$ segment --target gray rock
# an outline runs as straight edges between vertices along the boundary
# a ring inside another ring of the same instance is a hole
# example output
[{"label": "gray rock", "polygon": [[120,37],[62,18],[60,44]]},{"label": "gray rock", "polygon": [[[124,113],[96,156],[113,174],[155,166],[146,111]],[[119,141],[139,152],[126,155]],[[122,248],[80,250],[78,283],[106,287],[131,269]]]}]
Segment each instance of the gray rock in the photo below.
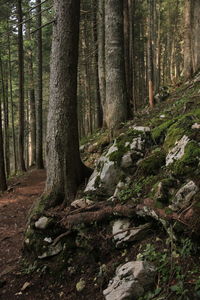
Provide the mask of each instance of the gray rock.
[{"label": "gray rock", "polygon": [[121,165],[122,168],[128,168],[132,166],[133,165],[132,156],[132,152],[130,152],[126,153],[122,158]]},{"label": "gray rock", "polygon": [[130,223],[129,219],[120,219],[114,222],[112,232],[114,236],[114,240],[116,243],[116,247],[119,248],[123,246],[125,244],[129,242],[137,241],[143,239],[146,234],[148,230],[151,226],[149,223],[133,228],[129,229],[130,225]]},{"label": "gray rock", "polygon": [[62,246],[60,242],[55,245],[49,246],[49,248],[41,255],[37,257],[40,259],[45,259],[45,258],[54,256],[58,254],[62,251]]},{"label": "gray rock", "polygon": [[174,198],[173,203],[170,207],[171,208],[174,210],[180,209],[185,207],[189,205],[191,203],[192,199],[196,193],[197,193],[199,189],[197,185],[192,181],[190,181],[187,183],[179,189]]},{"label": "gray rock", "polygon": [[95,202],[88,199],[83,198],[75,200],[71,203],[71,205],[72,207],[77,208],[86,208],[86,207],[91,205],[94,204],[94,203]]},{"label": "gray rock", "polygon": [[131,128],[137,131],[148,132],[150,132],[151,131],[149,127],[139,126],[132,126]]},{"label": "gray rock", "polygon": [[166,157],[166,166],[170,165],[170,164],[179,159],[183,157],[185,148],[189,141],[190,141],[188,137],[185,135],[178,141],[177,141],[174,147],[175,148],[172,148]]},{"label": "gray rock", "polygon": [[45,216],[41,217],[35,222],[35,227],[39,229],[46,229],[48,225],[49,221],[49,219]]},{"label": "gray rock", "polygon": [[192,129],[200,129],[200,124],[196,123],[195,122],[192,126]]},{"label": "gray rock", "polygon": [[156,270],[154,265],[147,262],[139,261],[131,261],[119,267],[116,270],[116,275],[103,292],[106,300],[121,300],[136,299],[142,296],[149,285],[151,285],[154,281]]}]

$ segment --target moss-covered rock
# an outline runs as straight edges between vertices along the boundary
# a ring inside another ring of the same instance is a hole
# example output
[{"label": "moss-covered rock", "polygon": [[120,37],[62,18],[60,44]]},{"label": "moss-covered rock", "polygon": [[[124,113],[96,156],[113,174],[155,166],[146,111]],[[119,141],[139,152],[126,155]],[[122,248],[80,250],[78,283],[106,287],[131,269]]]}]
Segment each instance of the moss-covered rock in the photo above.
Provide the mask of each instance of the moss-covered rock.
[{"label": "moss-covered rock", "polygon": [[167,151],[173,147],[178,140],[179,140],[185,135],[190,139],[195,139],[196,134],[197,135],[195,130],[191,128],[193,127],[192,126],[197,120],[198,122],[198,112],[196,113],[192,113],[182,116],[184,117],[178,118],[177,118],[175,123],[169,127],[164,143],[164,149]]},{"label": "moss-covered rock", "polygon": [[159,148],[158,150],[155,150],[148,156],[139,163],[139,168],[142,174],[145,175],[156,175],[158,171],[165,163],[165,158],[166,156],[164,150],[163,150]]},{"label": "moss-covered rock", "polygon": [[169,127],[176,121],[174,120],[168,120],[164,122],[160,125],[156,127],[152,130],[152,137],[154,141],[158,144],[162,144],[163,143]]},{"label": "moss-covered rock", "polygon": [[198,142],[194,141],[190,141],[186,146],[185,149],[184,154],[181,159],[180,159],[176,161],[172,164],[169,167],[173,174],[179,177],[190,175],[194,176],[200,174],[200,146]]}]

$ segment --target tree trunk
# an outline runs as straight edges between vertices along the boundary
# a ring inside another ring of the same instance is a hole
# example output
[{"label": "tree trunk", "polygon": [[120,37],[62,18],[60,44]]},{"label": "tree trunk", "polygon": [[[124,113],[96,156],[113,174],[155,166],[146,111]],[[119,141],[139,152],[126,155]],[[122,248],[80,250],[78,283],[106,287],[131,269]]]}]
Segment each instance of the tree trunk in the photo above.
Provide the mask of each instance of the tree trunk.
[{"label": "tree trunk", "polygon": [[98,0],[98,14],[97,18],[98,22],[97,32],[98,38],[98,68],[99,86],[100,94],[101,104],[103,111],[103,125],[105,128],[105,115],[104,111],[106,98],[106,90],[105,71],[105,0]]},{"label": "tree trunk", "polygon": [[9,75],[10,93],[10,99],[11,115],[12,133],[13,147],[14,165],[14,172],[16,175],[17,169],[17,161],[16,144],[16,137],[15,133],[14,118],[14,110],[13,95],[12,78],[12,70],[11,59],[10,34],[9,30],[10,32],[9,23],[8,26],[8,57],[9,71]]},{"label": "tree trunk", "polygon": [[46,206],[52,206],[64,200],[66,204],[73,200],[76,194],[78,186],[83,182],[84,178],[91,174],[80,160],[78,130],[77,109],[77,75],[78,53],[79,22],[80,6],[80,0],[54,0],[54,8],[57,22],[54,24],[53,31],[52,49],[51,60],[50,85],[50,95],[47,134],[47,170],[46,193],[52,196]]},{"label": "tree trunk", "polygon": [[185,13],[184,20],[185,24],[184,41],[184,67],[183,74],[186,79],[191,77],[193,72],[192,62],[191,43],[192,22],[192,15],[191,17],[192,11],[192,4],[193,0],[185,0]]},{"label": "tree trunk", "polygon": [[6,177],[5,172],[4,155],[3,139],[2,128],[2,119],[1,104],[1,100],[0,102],[0,191],[5,191],[7,188]]},{"label": "tree trunk", "polygon": [[193,37],[192,43],[193,55],[193,71],[195,72],[199,70],[200,68],[200,1],[198,0],[193,0],[194,4],[193,5],[193,33],[192,37]]},{"label": "tree trunk", "polygon": [[152,26],[153,8],[153,4],[152,0],[148,0],[148,43],[147,47],[148,57],[148,81],[149,99],[149,104],[152,109],[154,105],[154,84],[153,77],[154,79],[153,72],[153,59],[152,40]]},{"label": "tree trunk", "polygon": [[42,55],[43,57],[42,50],[42,31],[41,27],[42,23],[41,10],[41,0],[36,0],[36,4],[38,5],[36,9],[37,15],[37,27],[40,28],[36,33],[37,49],[37,77],[36,83],[37,87],[36,92],[37,92],[36,97],[36,165],[38,169],[42,169],[44,168],[43,161],[43,126],[42,117],[43,113],[42,113],[43,91],[43,73],[42,75],[43,60]]},{"label": "tree trunk", "polygon": [[22,21],[23,16],[22,13],[22,9],[21,5],[22,5],[21,0],[17,0],[17,9],[18,25],[18,50],[19,70],[19,141],[18,145],[19,149],[19,168],[22,172],[26,170],[25,166],[24,155],[24,55],[23,42]]},{"label": "tree trunk", "polygon": [[127,98],[125,82],[125,71],[124,52],[123,29],[123,0],[106,0],[105,3],[105,34],[106,74],[106,92],[105,115],[106,123],[110,131],[119,127],[121,122],[124,122],[127,118]]},{"label": "tree trunk", "polygon": [[3,124],[4,142],[4,148],[5,164],[6,176],[9,177],[10,173],[10,158],[9,139],[9,127],[8,108],[8,100],[6,91],[6,87],[4,74],[3,69],[3,63],[0,54],[0,66],[1,80],[3,105]]}]

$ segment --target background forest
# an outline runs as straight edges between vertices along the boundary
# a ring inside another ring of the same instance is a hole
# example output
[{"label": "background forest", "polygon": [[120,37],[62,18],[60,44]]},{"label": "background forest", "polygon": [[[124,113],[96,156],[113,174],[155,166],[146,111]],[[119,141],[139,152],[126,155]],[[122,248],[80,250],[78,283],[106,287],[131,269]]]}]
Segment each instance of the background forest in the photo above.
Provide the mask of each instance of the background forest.
[{"label": "background forest", "polygon": [[[45,155],[46,125],[49,91],[49,72],[52,26],[54,16],[51,0],[42,1],[5,1],[0,2],[1,10],[1,61],[1,97],[2,125],[4,145],[6,175],[14,174],[36,164],[38,168],[42,168]],[[161,87],[167,86],[168,91],[179,84],[181,80],[189,77],[199,68],[199,26],[197,21],[199,8],[198,1],[150,0],[152,1],[128,0],[123,2],[123,15],[120,20],[123,21],[123,32],[118,32],[120,43],[124,43],[125,74],[121,71],[121,77],[125,76],[126,88],[126,104],[122,103],[118,110],[124,110],[126,117],[115,121],[119,123],[125,119],[133,118],[136,111],[149,103],[153,107],[154,97],[159,92]],[[78,99],[79,133],[81,139],[93,133],[96,129],[106,125],[106,79],[106,58],[105,45],[106,13],[104,9],[104,1],[83,0],[81,4],[80,36],[78,78]]]},{"label": "background forest", "polygon": [[141,300],[200,300],[200,259],[199,255],[200,209],[200,0],[91,0],[0,0],[0,226],[0,299],[60,299],[75,300],[79,299],[112,300],[136,299]]}]

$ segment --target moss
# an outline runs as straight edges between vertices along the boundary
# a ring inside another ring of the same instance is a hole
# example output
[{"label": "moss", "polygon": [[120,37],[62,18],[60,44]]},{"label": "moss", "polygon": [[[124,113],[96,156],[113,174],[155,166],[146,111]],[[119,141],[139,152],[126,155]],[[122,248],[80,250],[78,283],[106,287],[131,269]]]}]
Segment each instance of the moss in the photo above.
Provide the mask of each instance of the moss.
[{"label": "moss", "polygon": [[140,171],[141,171],[143,175],[156,175],[158,171],[165,163],[165,152],[162,150],[157,150],[159,151],[155,151],[146,158],[142,160],[139,164]]},{"label": "moss", "polygon": [[175,121],[176,120],[168,120],[166,121],[159,126],[154,128],[152,131],[152,137],[155,142],[158,143],[158,144],[163,142],[168,129]]},{"label": "moss", "polygon": [[190,115],[186,115],[182,117],[179,120],[169,128],[167,134],[164,145],[164,149],[167,151],[174,146],[176,142],[182,138],[182,136],[186,135],[189,137],[193,132],[191,128],[194,122],[194,120],[192,116]]},{"label": "moss", "polygon": [[200,148],[199,144],[195,141],[191,141],[186,145],[183,157],[180,159],[176,161],[171,165],[169,167],[172,171],[174,175],[179,176],[195,175],[199,175],[200,173],[199,167],[200,161]]}]

